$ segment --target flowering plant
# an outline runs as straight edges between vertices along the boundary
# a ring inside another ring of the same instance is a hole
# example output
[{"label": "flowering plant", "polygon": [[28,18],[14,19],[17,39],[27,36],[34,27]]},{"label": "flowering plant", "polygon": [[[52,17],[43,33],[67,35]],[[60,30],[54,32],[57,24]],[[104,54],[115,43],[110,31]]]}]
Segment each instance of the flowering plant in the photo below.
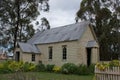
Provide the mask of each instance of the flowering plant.
[{"label": "flowering plant", "polygon": [[96,65],[99,70],[103,71],[110,66],[108,65],[110,64],[101,63],[97,63]]},{"label": "flowering plant", "polygon": [[57,66],[54,66],[53,71],[56,72],[60,72],[61,68]]},{"label": "flowering plant", "polygon": [[108,67],[112,69],[114,67],[120,67],[120,65],[119,60],[114,60],[112,61],[108,62],[110,63],[97,63],[96,66],[99,70],[103,71],[107,69],[105,68],[109,68]]}]

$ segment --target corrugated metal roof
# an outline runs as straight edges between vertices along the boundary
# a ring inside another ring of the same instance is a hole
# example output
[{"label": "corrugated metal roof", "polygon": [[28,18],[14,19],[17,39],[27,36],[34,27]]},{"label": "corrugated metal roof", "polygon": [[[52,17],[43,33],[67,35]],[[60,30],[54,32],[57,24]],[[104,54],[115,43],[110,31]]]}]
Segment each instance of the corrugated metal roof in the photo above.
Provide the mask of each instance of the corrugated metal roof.
[{"label": "corrugated metal roof", "polygon": [[93,47],[97,47],[97,42],[95,40],[91,40],[90,42],[89,40],[86,47],[89,48]]},{"label": "corrugated metal roof", "polygon": [[40,52],[37,47],[33,44],[23,43],[18,43],[20,47],[23,52],[34,53],[40,53]]},{"label": "corrugated metal roof", "polygon": [[28,39],[28,43],[35,44],[40,44],[51,43],[58,42],[69,41],[76,40],[80,39],[80,38],[83,34],[86,28],[89,24],[89,22],[87,21],[82,22],[78,23],[65,26],[61,27],[59,27],[48,30],[37,32],[29,41]]},{"label": "corrugated metal roof", "polygon": [[[29,39],[27,43],[19,43],[19,45],[23,52],[28,52],[32,53],[30,52],[35,53],[40,53],[40,52],[35,45],[36,44],[40,44],[53,43],[58,42],[69,41],[76,40],[80,39],[86,29],[89,25],[89,22],[87,21],[83,21],[85,22],[82,22],[74,24],[64,26],[50,29],[49,30],[41,31],[37,32],[30,40]],[[92,44],[90,43],[87,45],[89,46]]]}]

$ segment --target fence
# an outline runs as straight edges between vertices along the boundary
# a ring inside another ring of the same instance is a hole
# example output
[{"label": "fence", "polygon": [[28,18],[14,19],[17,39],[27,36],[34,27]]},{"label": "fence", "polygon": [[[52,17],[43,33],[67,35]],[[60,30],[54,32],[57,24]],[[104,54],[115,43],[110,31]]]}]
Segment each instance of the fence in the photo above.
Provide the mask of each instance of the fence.
[{"label": "fence", "polygon": [[120,67],[116,67],[110,68],[109,67],[102,71],[100,70],[96,67],[95,68],[95,74],[96,80],[120,80]]}]

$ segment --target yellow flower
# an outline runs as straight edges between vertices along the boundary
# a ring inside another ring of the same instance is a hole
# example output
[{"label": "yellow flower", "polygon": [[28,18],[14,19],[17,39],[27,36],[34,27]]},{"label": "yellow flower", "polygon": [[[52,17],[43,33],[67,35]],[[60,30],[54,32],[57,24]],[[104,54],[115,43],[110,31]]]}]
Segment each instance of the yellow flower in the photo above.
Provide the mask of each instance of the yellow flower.
[{"label": "yellow flower", "polygon": [[54,66],[53,71],[55,72],[59,72],[61,68],[57,66]]}]

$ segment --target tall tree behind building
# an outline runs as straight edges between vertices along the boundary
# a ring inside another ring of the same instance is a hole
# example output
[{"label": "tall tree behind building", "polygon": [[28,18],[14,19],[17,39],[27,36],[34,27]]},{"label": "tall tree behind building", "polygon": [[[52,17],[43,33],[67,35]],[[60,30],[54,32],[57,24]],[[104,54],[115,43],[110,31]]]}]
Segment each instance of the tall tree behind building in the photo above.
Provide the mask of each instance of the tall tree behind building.
[{"label": "tall tree behind building", "polygon": [[89,20],[93,26],[97,36],[98,40],[100,44],[100,56],[101,60],[110,60],[115,58],[116,59],[120,58],[120,29],[120,0],[82,0],[81,5],[80,3],[80,8],[77,13],[77,17],[79,17],[79,19],[84,20]]},{"label": "tall tree behind building", "polygon": [[[40,16],[40,11],[41,10],[46,11],[50,10],[49,9],[48,1],[50,0],[0,0],[0,29],[2,30],[1,33],[0,37],[1,37],[2,41],[9,44],[10,43],[14,43],[14,49],[16,45],[17,40],[18,41],[25,41],[31,37],[34,33],[34,31],[33,26],[29,23],[31,23],[31,21],[36,19],[39,14]],[[40,9],[39,11],[38,8],[39,6],[40,8]]]}]

